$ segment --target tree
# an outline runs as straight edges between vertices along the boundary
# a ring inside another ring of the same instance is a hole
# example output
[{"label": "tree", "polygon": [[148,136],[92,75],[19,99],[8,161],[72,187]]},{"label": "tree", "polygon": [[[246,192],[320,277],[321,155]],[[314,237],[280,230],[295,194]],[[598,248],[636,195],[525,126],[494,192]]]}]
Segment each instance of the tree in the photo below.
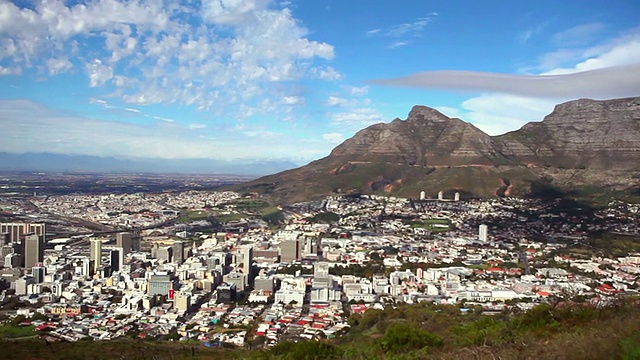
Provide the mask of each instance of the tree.
[{"label": "tree", "polygon": [[23,315],[18,315],[12,319],[10,323],[11,325],[16,326],[25,321],[26,319],[27,318]]}]

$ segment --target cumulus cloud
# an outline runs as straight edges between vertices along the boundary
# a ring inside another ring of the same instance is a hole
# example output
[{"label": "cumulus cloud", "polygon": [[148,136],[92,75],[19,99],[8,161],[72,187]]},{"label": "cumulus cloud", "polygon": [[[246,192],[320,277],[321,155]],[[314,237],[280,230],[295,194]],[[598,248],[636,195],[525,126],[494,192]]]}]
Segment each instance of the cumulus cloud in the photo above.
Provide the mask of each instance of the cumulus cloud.
[{"label": "cumulus cloud", "polygon": [[351,109],[347,111],[335,113],[331,114],[331,119],[332,125],[345,129],[352,130],[358,130],[366,126],[367,126],[385,121],[383,115],[373,108],[357,108],[355,109]]},{"label": "cumulus cloud", "polygon": [[335,57],[333,45],[309,39],[309,33],[286,6],[273,0],[210,0],[186,5],[177,0],[89,0],[78,2],[59,0],[38,1],[32,6],[6,0],[0,0],[0,76],[16,75],[27,69],[39,72],[39,77],[80,70],[85,73],[89,86],[99,89],[106,96],[118,98],[127,103],[141,105],[163,103],[187,105],[202,110],[220,111],[237,108],[242,103],[258,102],[265,98],[287,98],[293,90],[285,85],[274,88],[273,84],[308,78],[324,80],[337,80],[342,76],[325,62]]}]

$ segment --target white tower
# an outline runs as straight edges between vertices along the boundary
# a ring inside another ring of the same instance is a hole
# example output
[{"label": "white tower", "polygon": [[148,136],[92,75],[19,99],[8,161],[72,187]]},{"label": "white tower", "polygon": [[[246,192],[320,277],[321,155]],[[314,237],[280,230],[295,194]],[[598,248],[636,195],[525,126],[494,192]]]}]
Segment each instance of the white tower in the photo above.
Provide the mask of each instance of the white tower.
[{"label": "white tower", "polygon": [[438,200],[444,200],[444,195],[443,191],[439,191],[438,194]]},{"label": "white tower", "polygon": [[483,224],[479,225],[479,240],[482,242],[486,242],[488,239],[488,227],[486,224]]},{"label": "white tower", "polygon": [[460,193],[458,192],[456,192],[454,196],[454,200],[456,201],[460,201]]},{"label": "white tower", "polygon": [[425,191],[421,191],[420,194],[420,195],[419,199],[421,200],[425,200],[426,196],[426,192]]}]

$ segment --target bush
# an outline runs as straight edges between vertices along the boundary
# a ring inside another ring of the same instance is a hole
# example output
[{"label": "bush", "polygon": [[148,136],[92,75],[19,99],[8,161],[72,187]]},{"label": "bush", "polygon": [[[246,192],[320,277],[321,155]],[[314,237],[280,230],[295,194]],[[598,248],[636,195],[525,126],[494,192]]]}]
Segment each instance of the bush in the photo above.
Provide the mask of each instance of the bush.
[{"label": "bush", "polygon": [[443,341],[441,337],[428,331],[424,330],[413,324],[405,323],[396,323],[389,326],[381,339],[381,345],[385,352],[393,353],[397,353],[420,349],[427,347],[438,347],[442,345]]},{"label": "bush", "polygon": [[266,358],[271,358],[287,360],[306,360],[329,359],[336,359],[342,357],[343,351],[334,345],[321,341],[301,341],[296,343],[292,342],[284,342],[279,344],[263,355],[267,355]]}]

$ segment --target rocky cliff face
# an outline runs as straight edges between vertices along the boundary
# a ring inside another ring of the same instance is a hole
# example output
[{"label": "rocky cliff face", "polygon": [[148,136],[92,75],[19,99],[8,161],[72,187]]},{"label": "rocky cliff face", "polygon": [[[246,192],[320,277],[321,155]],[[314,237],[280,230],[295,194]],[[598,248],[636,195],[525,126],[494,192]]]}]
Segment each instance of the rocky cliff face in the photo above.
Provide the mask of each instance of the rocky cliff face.
[{"label": "rocky cliff face", "polygon": [[527,124],[519,130],[494,138],[501,154],[518,161],[538,166],[555,167],[570,169],[640,169],[640,98],[627,98],[604,101],[596,101],[583,99],[557,105],[552,113],[541,122]]},{"label": "rocky cliff face", "polygon": [[388,124],[379,124],[366,128],[334,149],[329,157],[337,159],[364,162],[382,162],[407,165],[430,166],[475,165],[484,165],[507,164],[508,160],[498,152],[492,138],[471,124],[458,119],[451,119],[433,109],[423,106],[415,106],[405,121],[397,119]]},{"label": "rocky cliff face", "polygon": [[377,124],[364,129],[334,149],[330,155],[300,168],[265,177],[236,188],[242,191],[255,191],[269,193],[284,202],[302,201],[331,194],[350,192],[395,194],[414,198],[422,190],[435,194],[439,191],[459,191],[470,196],[522,195],[531,191],[531,184],[541,181],[566,189],[576,186],[591,185],[626,189],[639,186],[635,172],[640,170],[640,97],[602,101],[581,99],[557,105],[554,111],[542,121],[527,124],[519,130],[495,137],[489,136],[471,124],[458,119],[452,119],[431,108],[416,105],[405,120],[396,119],[387,124]]}]

